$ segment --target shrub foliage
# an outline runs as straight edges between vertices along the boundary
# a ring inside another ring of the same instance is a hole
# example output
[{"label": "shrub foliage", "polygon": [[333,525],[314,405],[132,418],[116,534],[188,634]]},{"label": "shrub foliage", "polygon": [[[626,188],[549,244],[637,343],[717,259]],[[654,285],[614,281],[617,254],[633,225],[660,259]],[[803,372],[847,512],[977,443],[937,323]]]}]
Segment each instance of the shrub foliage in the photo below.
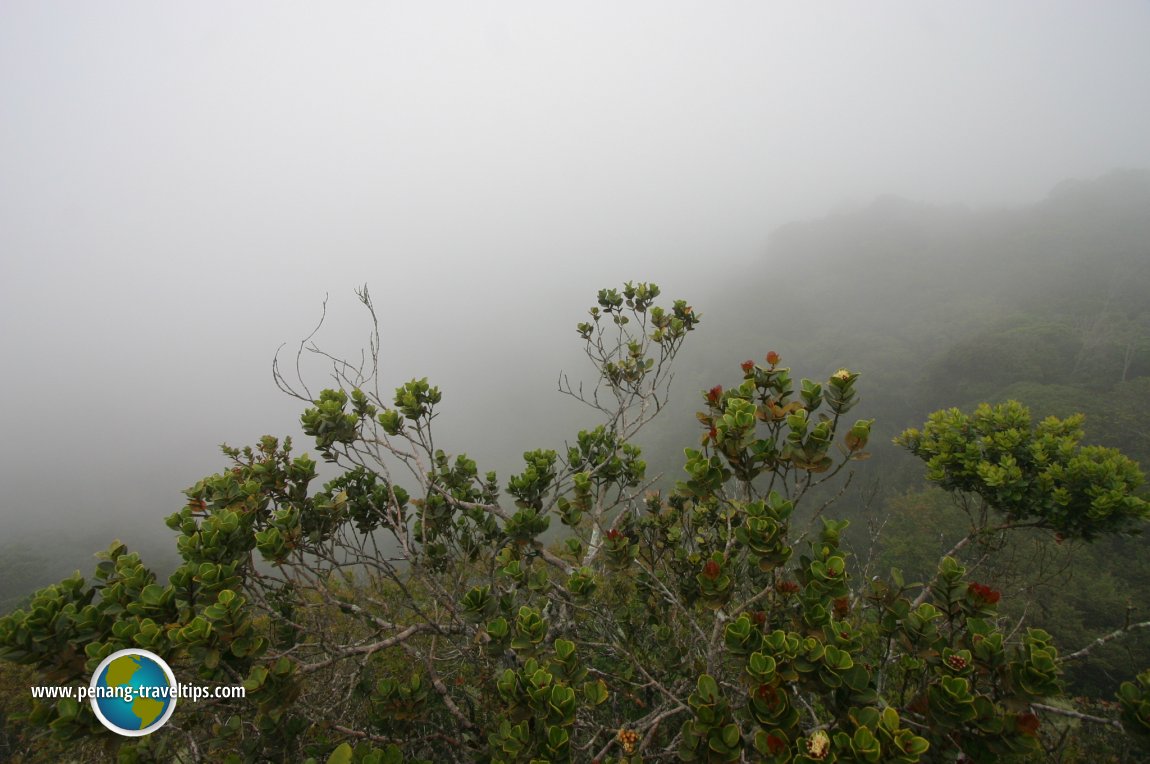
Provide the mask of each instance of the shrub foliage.
[{"label": "shrub foliage", "polygon": [[[36,702],[23,723],[38,734],[65,741],[98,736],[125,761],[170,760],[381,762],[448,761],[911,762],[960,753],[976,761],[1040,752],[1049,715],[1075,713],[1060,696],[1060,654],[1050,633],[1015,628],[996,612],[1000,594],[948,555],[926,584],[908,583],[899,575],[852,583],[852,559],[842,540],[847,523],[822,513],[854,462],[864,460],[872,422],[847,418],[857,401],[858,374],[843,368],[824,381],[794,380],[776,353],[741,364],[741,380],[703,393],[702,441],[685,450],[685,476],[671,491],[654,491],[634,437],[667,401],[672,360],[702,318],[683,300],[660,306],[658,286],[627,283],[622,290],[603,290],[577,331],[598,374],[592,386],[560,385],[601,419],[560,449],[527,451],[522,471],[502,481],[466,455],[445,452],[434,435],[441,391],[422,378],[381,396],[375,366],[333,361],[336,386],[313,396],[301,378],[290,382],[276,365],[279,386],[306,401],[301,426],[335,476],[319,485],[319,464],[268,435],[252,448],[224,448],[229,467],[186,490],[187,505],[167,519],[183,563],[163,582],[119,542],[105,551],[90,581],[78,575],[38,592],[28,606],[0,619],[0,656],[35,668],[46,681],[84,685],[102,658],[124,647],[143,647],[164,657],[183,681],[245,685],[247,699],[182,704],[166,728],[142,740],[119,740],[75,702]],[[1081,446],[1077,419],[1031,424],[1025,408],[1008,404],[967,414],[942,411],[899,441],[926,462],[928,478],[983,507],[981,532],[1025,524],[1083,538],[1135,528],[1149,515],[1136,466],[1115,451]],[[1145,674],[1119,691],[1121,723],[1136,735],[1150,732],[1150,695]]]}]

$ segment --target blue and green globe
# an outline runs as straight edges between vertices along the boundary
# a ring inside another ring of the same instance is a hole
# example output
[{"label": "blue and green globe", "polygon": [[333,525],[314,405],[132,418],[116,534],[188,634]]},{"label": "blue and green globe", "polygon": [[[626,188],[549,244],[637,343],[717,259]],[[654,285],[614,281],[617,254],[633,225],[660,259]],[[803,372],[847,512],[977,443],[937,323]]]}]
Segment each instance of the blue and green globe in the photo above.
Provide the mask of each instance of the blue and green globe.
[{"label": "blue and green globe", "polygon": [[139,736],[155,731],[166,722],[175,706],[176,683],[171,670],[163,660],[149,651],[130,649],[116,652],[102,662],[93,676],[92,687],[101,693],[92,698],[92,706],[97,716],[109,729],[122,735]]}]

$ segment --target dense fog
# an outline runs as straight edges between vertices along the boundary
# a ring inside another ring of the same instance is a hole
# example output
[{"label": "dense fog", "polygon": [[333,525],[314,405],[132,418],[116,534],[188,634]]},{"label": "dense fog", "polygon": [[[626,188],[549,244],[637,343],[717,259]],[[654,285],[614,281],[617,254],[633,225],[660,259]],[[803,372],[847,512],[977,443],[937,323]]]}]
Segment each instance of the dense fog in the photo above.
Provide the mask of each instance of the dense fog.
[{"label": "dense fog", "polygon": [[[1003,215],[1026,215],[1066,179],[1092,181],[1116,170],[1150,168],[1150,8],[1144,3],[886,3],[819,8],[783,3],[500,4],[9,2],[0,13],[0,545],[97,550],[117,535],[136,546],[166,546],[162,518],[182,505],[181,489],[225,465],[216,445],[298,432],[299,403],[277,392],[269,371],[279,345],[289,360],[327,308],[319,344],[337,355],[357,356],[371,329],[353,289],[368,284],[380,315],[383,389],[426,375],[443,390],[442,443],[506,474],[523,449],[559,445],[585,420],[579,406],[555,393],[558,372],[589,373],[574,328],[599,288],[644,279],[692,302],[706,317],[683,363],[673,411],[689,435],[696,392],[780,338],[796,353],[806,329],[863,354],[843,336],[864,325],[888,352],[892,298],[858,302],[856,313],[807,320],[796,294],[817,303],[898,283],[920,291],[953,279],[946,250],[908,281],[909,260],[885,257],[964,228],[954,241],[1004,262],[1027,248],[1001,238]],[[993,296],[952,309],[970,317],[996,304]],[[328,369],[313,362],[304,369],[317,391]],[[1035,276],[1028,261],[1009,276],[1023,283]],[[88,564],[71,553],[64,571]]]}]

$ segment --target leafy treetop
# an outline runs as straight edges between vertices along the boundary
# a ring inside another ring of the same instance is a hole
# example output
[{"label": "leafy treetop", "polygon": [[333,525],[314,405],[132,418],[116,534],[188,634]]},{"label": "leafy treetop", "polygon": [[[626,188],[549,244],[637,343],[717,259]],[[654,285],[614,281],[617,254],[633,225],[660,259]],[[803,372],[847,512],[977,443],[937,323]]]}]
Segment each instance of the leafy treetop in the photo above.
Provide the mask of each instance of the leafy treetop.
[{"label": "leafy treetop", "polygon": [[1026,524],[1051,530],[1066,538],[1094,539],[1100,534],[1136,530],[1150,515],[1150,504],[1136,494],[1144,479],[1136,463],[1115,449],[1080,445],[1082,416],[1060,419],[1049,417],[1033,427],[1029,410],[1016,401],[993,406],[983,403],[970,415],[953,408],[932,413],[922,430],[908,429],[895,440],[927,463],[927,478],[947,490],[974,494],[1013,526]]}]

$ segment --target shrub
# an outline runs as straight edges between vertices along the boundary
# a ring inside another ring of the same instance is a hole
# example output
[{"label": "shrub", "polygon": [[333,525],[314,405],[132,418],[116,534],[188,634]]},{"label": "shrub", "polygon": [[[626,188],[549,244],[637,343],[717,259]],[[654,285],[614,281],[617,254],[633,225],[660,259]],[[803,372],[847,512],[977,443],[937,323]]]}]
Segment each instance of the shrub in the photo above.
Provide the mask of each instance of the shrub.
[{"label": "shrub", "polygon": [[[654,491],[634,435],[666,404],[672,360],[702,318],[683,300],[660,307],[658,286],[627,283],[622,290],[604,290],[577,331],[599,375],[592,390],[564,381],[563,390],[596,411],[603,423],[577,434],[566,449],[527,451],[523,471],[502,482],[467,456],[446,453],[432,436],[441,392],[424,378],[401,385],[388,400],[373,392],[376,369],[335,362],[336,387],[314,396],[276,371],[281,388],[306,400],[302,428],[337,474],[317,488],[317,463],[284,440],[266,436],[254,448],[223,448],[230,466],[187,489],[187,505],[168,518],[183,564],[163,583],[120,543],[109,547],[90,582],[78,576],[38,592],[29,606],[0,620],[0,654],[58,682],[84,683],[102,658],[124,647],[144,647],[162,656],[185,681],[246,686],[246,700],[184,705],[157,734],[119,745],[122,760],[533,761],[823,761],[912,762],[937,753],[988,761],[1040,751],[1046,717],[1061,713],[1060,657],[1051,635],[1038,629],[1010,630],[996,609],[1001,595],[947,555],[925,587],[892,578],[852,584],[843,522],[816,516],[807,532],[794,527],[797,509],[865,456],[872,422],[850,419],[859,374],[843,368],[824,381],[794,380],[776,353],[742,363],[738,383],[704,392],[701,443],[685,450],[685,478],[666,493]],[[1046,421],[1033,431],[1020,406],[944,413],[901,437],[944,488],[978,498],[1008,523],[1032,523],[1084,537],[1134,527],[1147,513],[1137,469],[1115,452],[1077,447],[1077,422]],[[37,702],[25,724],[63,741],[96,734],[110,739],[87,710]],[[1120,689],[1122,723],[1146,732],[1145,682]]]}]

